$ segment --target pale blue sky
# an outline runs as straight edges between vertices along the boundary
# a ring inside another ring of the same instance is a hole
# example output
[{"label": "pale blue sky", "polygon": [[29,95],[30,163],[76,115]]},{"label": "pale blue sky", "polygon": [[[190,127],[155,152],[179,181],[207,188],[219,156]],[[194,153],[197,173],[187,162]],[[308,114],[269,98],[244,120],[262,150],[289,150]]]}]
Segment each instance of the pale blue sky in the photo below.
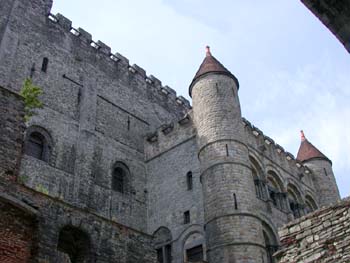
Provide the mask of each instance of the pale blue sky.
[{"label": "pale blue sky", "polygon": [[162,82],[176,90],[178,94],[188,98],[188,86],[204,57],[204,45],[210,45],[213,55],[223,63],[240,81],[240,89],[239,93],[243,115],[250,121],[287,150],[296,155],[300,142],[299,130],[304,129],[307,138],[333,161],[333,167],[342,197],[350,194],[350,89],[350,66],[349,55],[340,43],[324,25],[298,0],[285,1],[275,0],[255,1],[221,0],[214,1],[204,0],[132,0],[102,0],[98,1],[86,0],[54,0],[53,14],[61,13],[73,21],[73,27],[81,27],[92,34],[95,41],[100,40],[112,47],[112,51],[121,53],[129,59],[131,64],[135,63],[144,68],[147,72],[159,78]]}]

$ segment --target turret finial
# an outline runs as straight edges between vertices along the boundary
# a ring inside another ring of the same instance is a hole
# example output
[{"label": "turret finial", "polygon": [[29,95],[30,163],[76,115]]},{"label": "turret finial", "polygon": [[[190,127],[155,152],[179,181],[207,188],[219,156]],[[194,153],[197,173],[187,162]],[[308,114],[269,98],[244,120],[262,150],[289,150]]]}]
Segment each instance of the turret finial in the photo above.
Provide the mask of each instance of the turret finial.
[{"label": "turret finial", "polygon": [[206,49],[206,56],[211,56],[210,48],[207,44]]},{"label": "turret finial", "polygon": [[301,135],[301,141],[305,141],[306,139],[305,135],[303,131],[303,130],[300,131]]}]

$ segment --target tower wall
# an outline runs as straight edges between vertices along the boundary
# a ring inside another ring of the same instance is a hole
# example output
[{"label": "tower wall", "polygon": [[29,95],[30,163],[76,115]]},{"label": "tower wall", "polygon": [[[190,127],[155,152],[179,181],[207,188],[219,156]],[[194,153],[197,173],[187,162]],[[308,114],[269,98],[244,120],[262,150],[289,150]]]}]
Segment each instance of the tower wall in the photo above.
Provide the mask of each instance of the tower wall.
[{"label": "tower wall", "polygon": [[207,242],[207,251],[209,262],[262,262],[265,255],[262,233],[261,223],[254,211],[256,200],[253,179],[248,158],[248,149],[244,141],[244,131],[241,119],[241,113],[239,101],[237,94],[237,87],[233,79],[224,75],[217,75],[212,74],[200,79],[195,84],[192,92],[193,100],[194,121],[197,129],[198,136],[197,140],[199,148],[198,156],[200,161],[204,203],[205,227]]},{"label": "tower wall", "polygon": [[314,158],[304,163],[313,171],[314,179],[313,177],[316,192],[318,193],[317,197],[319,206],[328,206],[335,203],[340,200],[340,196],[335,177],[333,172],[332,165],[328,160]]}]

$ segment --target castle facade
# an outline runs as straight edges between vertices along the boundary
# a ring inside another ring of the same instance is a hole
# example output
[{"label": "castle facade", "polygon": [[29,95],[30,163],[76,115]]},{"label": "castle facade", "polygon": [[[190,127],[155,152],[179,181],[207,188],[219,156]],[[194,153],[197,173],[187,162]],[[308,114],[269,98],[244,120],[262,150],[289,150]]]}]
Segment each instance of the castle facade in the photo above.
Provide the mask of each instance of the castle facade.
[{"label": "castle facade", "polygon": [[[113,54],[110,47],[101,41],[94,41],[86,30],[73,28],[71,21],[62,15],[51,15],[52,0],[0,0],[0,83],[1,137],[0,152],[0,262],[96,262],[161,263],[208,262],[213,263],[274,262],[272,255],[279,247],[277,228],[320,207],[332,204],[340,199],[330,160],[302,135],[301,145],[296,158],[241,116],[238,79],[215,58],[208,47],[203,61],[189,87],[193,105],[155,77],[136,65],[129,65],[128,59],[118,53]],[[25,124],[23,118],[24,110],[23,99],[18,95],[26,78],[44,90],[40,98],[44,106]]]}]

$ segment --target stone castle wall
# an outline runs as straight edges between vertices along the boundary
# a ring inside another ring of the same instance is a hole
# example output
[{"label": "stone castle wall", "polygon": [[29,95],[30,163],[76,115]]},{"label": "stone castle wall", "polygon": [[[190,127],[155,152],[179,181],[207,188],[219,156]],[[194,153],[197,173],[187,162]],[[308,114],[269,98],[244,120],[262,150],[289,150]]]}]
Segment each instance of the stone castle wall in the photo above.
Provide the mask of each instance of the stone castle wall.
[{"label": "stone castle wall", "polygon": [[[74,31],[69,20],[61,15],[47,17],[51,1],[45,1],[46,5],[39,1],[2,1],[2,25],[0,60],[1,84],[16,92],[21,88],[23,80],[31,76],[34,84],[42,87],[44,108],[28,123],[28,127],[40,127],[47,131],[52,140],[52,151],[48,163],[24,155],[20,176],[29,178],[25,185],[34,189],[41,186],[48,190],[49,194],[82,208],[92,209],[102,216],[144,231],[147,227],[146,218],[146,174],[143,143],[145,135],[168,120],[182,117],[189,107],[188,102],[152,76],[147,76],[144,70],[136,65],[129,65],[128,60],[119,54],[112,55],[109,47],[100,41],[92,42],[90,34],[81,29]],[[118,161],[125,163],[131,171],[129,193],[121,194],[111,191],[111,176],[113,164]],[[49,59],[46,72],[41,69],[44,58]]]},{"label": "stone castle wall", "polygon": [[[89,237],[83,252],[84,262],[147,262],[151,263],[155,262],[155,255],[152,245],[152,237],[143,233],[104,218],[93,211],[73,206],[61,200],[60,196],[53,196],[45,186],[38,187],[34,190],[28,187],[27,180],[32,180],[31,175],[22,173],[18,176],[22,153],[24,132],[24,107],[22,97],[4,88],[0,88],[0,132],[1,136],[0,191],[0,262],[14,263],[21,262],[65,262],[58,259],[67,257],[60,249],[60,240],[64,227],[80,230]],[[30,164],[36,169],[40,169],[36,162],[41,162],[34,159]],[[50,174],[51,170],[42,171],[45,176]],[[22,164],[29,161],[27,156]],[[77,246],[71,242],[70,246]]]},{"label": "stone castle wall", "polygon": [[24,106],[22,98],[19,95],[1,87],[0,88],[0,136],[0,143],[1,147],[0,150],[0,178],[10,180],[16,180],[16,176],[19,170],[20,161],[20,157],[22,153],[22,146],[23,134],[25,127],[23,122],[24,114]]},{"label": "stone castle wall", "polygon": [[[153,262],[155,258],[151,236],[163,229],[169,231],[171,239],[164,242],[172,247],[171,252],[174,263],[182,263],[186,258],[186,249],[202,244],[205,252],[207,245],[205,239],[203,195],[199,160],[198,131],[189,102],[151,75],[137,65],[130,65],[128,59],[118,53],[112,54],[110,48],[101,41],[94,41],[88,32],[80,28],[74,29],[70,20],[61,15],[50,15],[52,0],[0,0],[0,84],[9,90],[1,89],[4,106],[0,108],[4,124],[0,129],[7,136],[2,136],[0,151],[15,147],[11,155],[0,155],[0,165],[12,182],[19,169],[20,184],[15,184],[15,188],[8,188],[1,184],[1,190],[6,193],[4,209],[8,210],[9,196],[17,192],[11,205],[21,209],[12,213],[29,215],[21,224],[27,226],[23,233],[32,232],[45,237],[42,241],[28,241],[43,262],[58,256],[56,247],[62,229],[68,225],[75,231],[81,231],[89,237],[89,259],[99,258],[103,263],[116,259],[122,262]],[[277,237],[276,229],[294,217],[286,197],[290,188],[297,193],[298,202],[304,205],[309,197],[317,203],[317,191],[314,181],[316,174],[243,118],[237,125],[243,129],[239,139],[245,142],[244,151],[248,151],[249,159],[244,161],[247,170],[258,169],[257,178],[246,178],[249,182],[258,181],[262,192],[249,195],[255,202],[244,201],[253,210],[263,230],[272,237]],[[27,123],[24,138],[28,138],[31,131],[41,131],[46,134],[50,144],[49,157],[44,162],[27,154],[22,155],[21,167],[17,160],[22,148],[23,125],[16,122],[23,116],[17,94],[24,80],[29,77],[43,90],[42,100],[45,106]],[[119,162],[128,166],[127,189],[122,193],[112,190],[112,176],[114,165]],[[279,196],[284,196],[284,203],[277,206],[269,196],[267,182],[271,171],[274,175]],[[225,128],[230,135],[235,126],[227,122],[227,127],[199,127],[208,130],[208,137],[215,136],[215,129]],[[201,153],[206,156],[223,149],[224,144],[216,143]],[[233,143],[227,143],[227,154],[235,153],[239,147]],[[192,190],[187,187],[187,173],[192,172]],[[185,211],[190,211],[190,223],[184,223]],[[46,219],[44,224],[35,225],[32,219]],[[11,214],[3,214],[4,218],[10,218]],[[239,196],[239,207],[243,199]]]}]

